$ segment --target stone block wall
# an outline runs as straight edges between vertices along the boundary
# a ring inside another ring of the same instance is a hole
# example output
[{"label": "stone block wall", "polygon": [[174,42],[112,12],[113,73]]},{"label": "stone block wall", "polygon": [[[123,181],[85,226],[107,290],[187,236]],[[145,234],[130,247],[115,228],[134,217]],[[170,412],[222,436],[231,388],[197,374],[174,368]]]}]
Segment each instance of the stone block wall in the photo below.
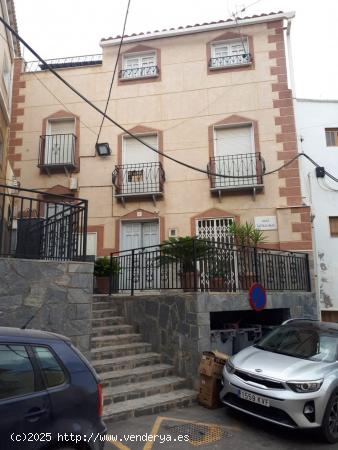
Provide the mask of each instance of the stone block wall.
[{"label": "stone block wall", "polygon": [[28,328],[32,328],[55,332],[70,337],[72,341],[87,356],[90,349],[91,318],[93,283],[93,263],[29,260],[0,258],[0,326],[22,327],[28,319],[35,315],[34,319],[29,323]]},{"label": "stone block wall", "polygon": [[[173,292],[154,295],[116,296],[111,299],[118,304],[121,311],[126,317],[128,322],[134,324],[142,334],[145,340],[152,344],[154,351],[161,353],[166,363],[173,364],[178,375],[186,378],[194,388],[198,386],[198,367],[202,351],[210,351],[210,312],[219,312],[249,310],[248,293],[183,293]],[[267,309],[276,309],[283,308],[289,310],[290,318],[297,317],[317,318],[318,314],[315,293],[295,292],[270,292],[267,296]]]}]

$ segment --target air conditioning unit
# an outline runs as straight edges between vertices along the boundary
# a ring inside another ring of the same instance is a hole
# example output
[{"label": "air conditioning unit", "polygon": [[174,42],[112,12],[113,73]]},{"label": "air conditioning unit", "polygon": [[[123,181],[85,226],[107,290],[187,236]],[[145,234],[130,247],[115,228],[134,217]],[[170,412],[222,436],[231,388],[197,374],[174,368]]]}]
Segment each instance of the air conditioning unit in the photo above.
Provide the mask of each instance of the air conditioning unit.
[{"label": "air conditioning unit", "polygon": [[76,177],[70,177],[69,180],[69,186],[70,190],[77,190],[78,188],[78,178]]}]

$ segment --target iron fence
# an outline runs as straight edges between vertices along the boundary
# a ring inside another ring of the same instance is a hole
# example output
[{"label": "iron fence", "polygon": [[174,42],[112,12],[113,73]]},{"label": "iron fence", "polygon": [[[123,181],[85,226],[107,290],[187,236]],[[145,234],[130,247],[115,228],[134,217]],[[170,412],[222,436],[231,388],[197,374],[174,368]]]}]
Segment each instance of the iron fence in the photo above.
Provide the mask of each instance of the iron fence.
[{"label": "iron fence", "polygon": [[71,169],[75,168],[76,164],[75,150],[76,144],[76,136],[71,133],[69,134],[64,134],[44,135],[40,136],[40,141],[38,165],[39,167],[48,169],[64,167]]},{"label": "iron fence", "polygon": [[257,153],[218,156],[210,158],[210,162],[208,167],[208,171],[222,175],[237,178],[227,178],[211,175],[211,189],[223,189],[239,187],[246,187],[263,185],[264,162],[261,157],[261,155],[258,151]]},{"label": "iron fence", "polygon": [[[50,59],[46,60],[47,64],[54,69],[67,68],[80,67],[84,66],[101,65],[102,63],[102,54],[93,54],[91,55],[85,55],[77,56],[62,58],[58,58]],[[25,63],[24,72],[31,72],[42,71],[47,70],[47,66],[39,61],[30,61]]]},{"label": "iron fence", "polygon": [[251,285],[255,282],[260,282],[268,291],[311,291],[308,254],[304,253],[238,246],[231,244],[214,242],[197,239],[192,240],[192,246],[177,245],[171,249],[166,245],[162,245],[128,250],[111,254],[110,292],[122,292],[129,291],[132,296],[137,291],[179,289],[186,291],[213,291],[236,292],[249,290]]},{"label": "iron fence", "polygon": [[119,74],[119,78],[123,80],[124,79],[142,78],[149,77],[154,77],[159,75],[159,70],[158,66],[148,66],[144,67],[128,68],[120,70]]},{"label": "iron fence", "polygon": [[86,260],[88,204],[87,200],[20,188],[15,186],[0,185],[0,256],[33,259],[64,260]]},{"label": "iron fence", "polygon": [[250,53],[246,53],[242,54],[226,56],[222,57],[210,58],[209,65],[210,68],[217,68],[230,66],[241,65],[249,64],[253,61],[252,60]]},{"label": "iron fence", "polygon": [[133,195],[152,194],[163,193],[163,186],[165,179],[165,174],[160,162],[149,162],[149,163],[127,164],[115,166],[115,170],[113,173],[113,184],[115,185],[116,195]]}]

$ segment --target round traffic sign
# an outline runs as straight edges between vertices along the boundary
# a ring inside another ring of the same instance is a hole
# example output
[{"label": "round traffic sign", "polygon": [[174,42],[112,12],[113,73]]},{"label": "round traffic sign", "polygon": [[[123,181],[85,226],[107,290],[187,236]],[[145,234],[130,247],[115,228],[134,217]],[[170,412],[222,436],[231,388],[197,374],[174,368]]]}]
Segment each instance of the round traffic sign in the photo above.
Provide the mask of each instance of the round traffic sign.
[{"label": "round traffic sign", "polygon": [[256,311],[262,311],[266,306],[267,300],[266,291],[264,287],[260,284],[258,283],[253,283],[249,291],[249,301],[252,309]]}]

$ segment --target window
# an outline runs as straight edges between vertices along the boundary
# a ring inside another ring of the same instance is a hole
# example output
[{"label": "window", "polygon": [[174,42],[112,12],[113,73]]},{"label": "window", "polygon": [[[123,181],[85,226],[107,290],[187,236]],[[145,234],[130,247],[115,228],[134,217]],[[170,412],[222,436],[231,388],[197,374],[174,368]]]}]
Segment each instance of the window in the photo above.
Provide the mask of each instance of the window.
[{"label": "window", "polygon": [[128,79],[148,77],[153,77],[158,75],[158,70],[157,63],[156,52],[147,52],[149,53],[131,54],[125,55],[123,59],[123,68],[120,74],[120,78],[124,79]]},{"label": "window", "polygon": [[231,66],[238,65],[248,64],[251,62],[250,55],[248,49],[248,41],[246,37],[242,39],[235,39],[230,41],[220,42],[212,44],[211,51],[211,55],[210,66],[214,68]]},{"label": "window", "polygon": [[50,388],[61,385],[66,381],[66,377],[61,367],[50,350],[44,347],[35,347],[34,351],[38,360],[46,385],[46,387]]},{"label": "window", "polygon": [[11,70],[9,62],[7,55],[4,55],[3,69],[2,72],[3,80],[8,94],[10,93],[11,89]]},{"label": "window", "polygon": [[338,128],[326,128],[325,131],[326,140],[326,144],[328,147],[337,146],[338,146]]},{"label": "window", "polygon": [[35,391],[35,384],[33,368],[25,347],[21,345],[1,344],[0,347],[0,399],[23,395],[31,393]]},{"label": "window", "polygon": [[338,216],[331,216],[330,218],[329,216],[330,233],[332,237],[338,237]]},{"label": "window", "polygon": [[47,134],[45,137],[44,160],[44,164],[49,166],[68,165],[75,165],[75,134],[74,136],[75,123],[75,119],[61,119],[59,120],[52,120],[48,121]]}]

